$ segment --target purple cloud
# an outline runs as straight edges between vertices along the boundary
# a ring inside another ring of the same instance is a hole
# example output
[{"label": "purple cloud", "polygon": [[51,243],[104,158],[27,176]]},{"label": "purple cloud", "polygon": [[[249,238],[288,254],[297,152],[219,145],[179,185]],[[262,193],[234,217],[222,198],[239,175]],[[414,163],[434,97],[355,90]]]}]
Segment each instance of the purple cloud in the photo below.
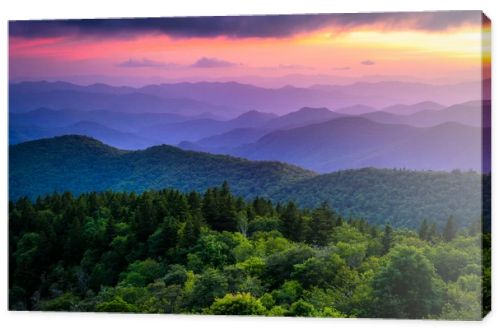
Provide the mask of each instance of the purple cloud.
[{"label": "purple cloud", "polygon": [[202,57],[192,64],[191,67],[196,68],[221,68],[237,66],[238,64],[224,60],[216,58],[214,58]]},{"label": "purple cloud", "polygon": [[123,62],[117,64],[117,66],[127,68],[152,68],[167,69],[208,68],[220,68],[237,66],[242,64],[239,64],[228,61],[222,59],[205,57],[201,57],[195,62],[191,64],[184,64],[172,63],[160,61],[152,60],[147,58],[135,59],[129,59]]},{"label": "purple cloud", "polygon": [[150,59],[144,58],[140,59],[130,59],[126,61],[125,61],[118,64],[116,65],[120,67],[133,68],[149,67],[153,68],[176,68],[180,67],[180,65],[173,63],[168,63],[159,61],[155,61]]},{"label": "purple cloud", "polygon": [[296,64],[281,64],[277,67],[280,69],[287,70],[313,70],[314,68],[314,67],[302,65]]},{"label": "purple cloud", "polygon": [[345,67],[333,67],[332,70],[339,71],[346,71],[351,69],[351,67],[347,66],[343,66]]},{"label": "purple cloud", "polygon": [[370,60],[363,60],[365,61],[361,61],[360,64],[369,66],[377,64],[374,61]]}]

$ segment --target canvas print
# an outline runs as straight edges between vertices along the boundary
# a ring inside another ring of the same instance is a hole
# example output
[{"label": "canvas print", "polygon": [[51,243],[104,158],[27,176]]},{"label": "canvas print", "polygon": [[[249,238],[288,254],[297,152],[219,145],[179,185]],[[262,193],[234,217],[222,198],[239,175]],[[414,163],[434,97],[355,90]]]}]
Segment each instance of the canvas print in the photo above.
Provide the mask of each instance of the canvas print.
[{"label": "canvas print", "polygon": [[490,311],[491,173],[490,20],[480,11],[445,11],[437,12],[367,13],[200,17],[174,17],[9,21],[9,309],[13,311],[55,311],[234,315],[296,317],[480,320]]}]

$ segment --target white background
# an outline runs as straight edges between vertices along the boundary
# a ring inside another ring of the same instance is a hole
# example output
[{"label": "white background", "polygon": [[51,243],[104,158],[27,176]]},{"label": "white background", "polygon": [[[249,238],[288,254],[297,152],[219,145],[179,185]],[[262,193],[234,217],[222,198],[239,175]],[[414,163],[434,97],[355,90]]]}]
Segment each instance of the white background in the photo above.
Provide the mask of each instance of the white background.
[{"label": "white background", "polygon": [[[500,0],[477,0],[473,1],[451,0],[420,0],[416,1],[394,0],[302,0],[198,0],[167,1],[163,0],[117,1],[95,0],[0,0],[0,7],[0,169],[0,218],[0,327],[0,333],[117,333],[189,333],[193,332],[210,333],[301,333],[343,332],[348,333],[455,333],[500,332],[500,310],[495,310],[500,299],[498,287],[499,277],[498,230],[495,226],[498,220],[497,210],[493,210],[493,311],[483,322],[464,322],[346,319],[314,319],[246,317],[149,315],[126,315],[108,314],[7,312],[7,231],[8,219],[7,176],[8,140],[7,121],[8,107],[7,98],[8,66],[7,20],[16,19],[91,18],[122,17],[181,16],[214,15],[316,13],[388,11],[455,10],[482,10],[492,19],[493,33],[493,129],[500,129],[499,118],[495,115],[499,86],[494,84],[499,71],[495,65],[498,41],[495,23],[500,22]],[[493,155],[493,208],[497,207],[499,184],[497,176],[500,156]],[[493,151],[497,147],[499,138],[493,131]]]}]

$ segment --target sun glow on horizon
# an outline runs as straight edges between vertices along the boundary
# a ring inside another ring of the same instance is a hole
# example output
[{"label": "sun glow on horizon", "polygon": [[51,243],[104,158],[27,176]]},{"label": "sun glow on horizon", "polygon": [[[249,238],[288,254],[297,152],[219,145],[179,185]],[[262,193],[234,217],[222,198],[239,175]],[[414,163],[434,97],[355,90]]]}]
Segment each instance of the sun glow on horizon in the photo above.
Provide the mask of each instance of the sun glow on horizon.
[{"label": "sun glow on horizon", "polygon": [[300,43],[312,45],[319,45],[332,44],[339,48],[370,49],[384,49],[403,50],[409,53],[425,53],[441,55],[445,55],[450,57],[469,58],[478,58],[480,54],[482,34],[480,30],[476,29],[468,29],[464,30],[451,32],[438,32],[404,31],[381,31],[367,30],[344,33],[338,35],[333,33],[323,32],[312,35],[299,39]]}]

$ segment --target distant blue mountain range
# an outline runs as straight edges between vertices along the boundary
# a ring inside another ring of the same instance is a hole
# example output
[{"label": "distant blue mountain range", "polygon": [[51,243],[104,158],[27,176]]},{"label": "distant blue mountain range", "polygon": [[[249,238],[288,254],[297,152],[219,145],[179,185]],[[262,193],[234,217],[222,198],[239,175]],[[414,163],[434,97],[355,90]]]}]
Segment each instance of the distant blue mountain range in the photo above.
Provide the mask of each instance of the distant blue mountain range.
[{"label": "distant blue mountain range", "polygon": [[[483,147],[490,147],[489,137],[483,135],[489,131],[490,101],[472,101],[446,106],[435,102],[427,101],[410,104],[395,104],[382,109],[362,104],[343,105],[348,99],[340,97],[350,89],[361,88],[372,94],[391,88],[396,92],[401,89],[410,88],[421,90],[424,97],[429,97],[429,85],[404,83],[402,87],[390,82],[357,84],[346,86],[315,86],[306,90],[288,86],[281,89],[268,89],[235,83],[190,83],[154,85],[141,88],[117,87],[100,84],[80,86],[62,82],[25,82],[9,85],[9,140],[11,144],[42,138],[73,134],[90,136],[115,147],[130,150],[142,149],[159,144],[177,145],[183,149],[206,152],[227,154],[255,160],[275,160],[289,163],[322,173],[344,169],[365,167],[404,168],[423,170],[439,170],[468,169],[489,171],[489,162],[481,158]],[[468,84],[433,87],[445,95],[448,89],[460,90]],[[311,106],[320,103],[331,106],[336,97],[339,108],[332,110],[324,106],[318,107]],[[266,112],[254,109],[241,112],[245,107],[265,105]],[[296,106],[299,102],[305,104],[284,114],[282,108]]]}]

